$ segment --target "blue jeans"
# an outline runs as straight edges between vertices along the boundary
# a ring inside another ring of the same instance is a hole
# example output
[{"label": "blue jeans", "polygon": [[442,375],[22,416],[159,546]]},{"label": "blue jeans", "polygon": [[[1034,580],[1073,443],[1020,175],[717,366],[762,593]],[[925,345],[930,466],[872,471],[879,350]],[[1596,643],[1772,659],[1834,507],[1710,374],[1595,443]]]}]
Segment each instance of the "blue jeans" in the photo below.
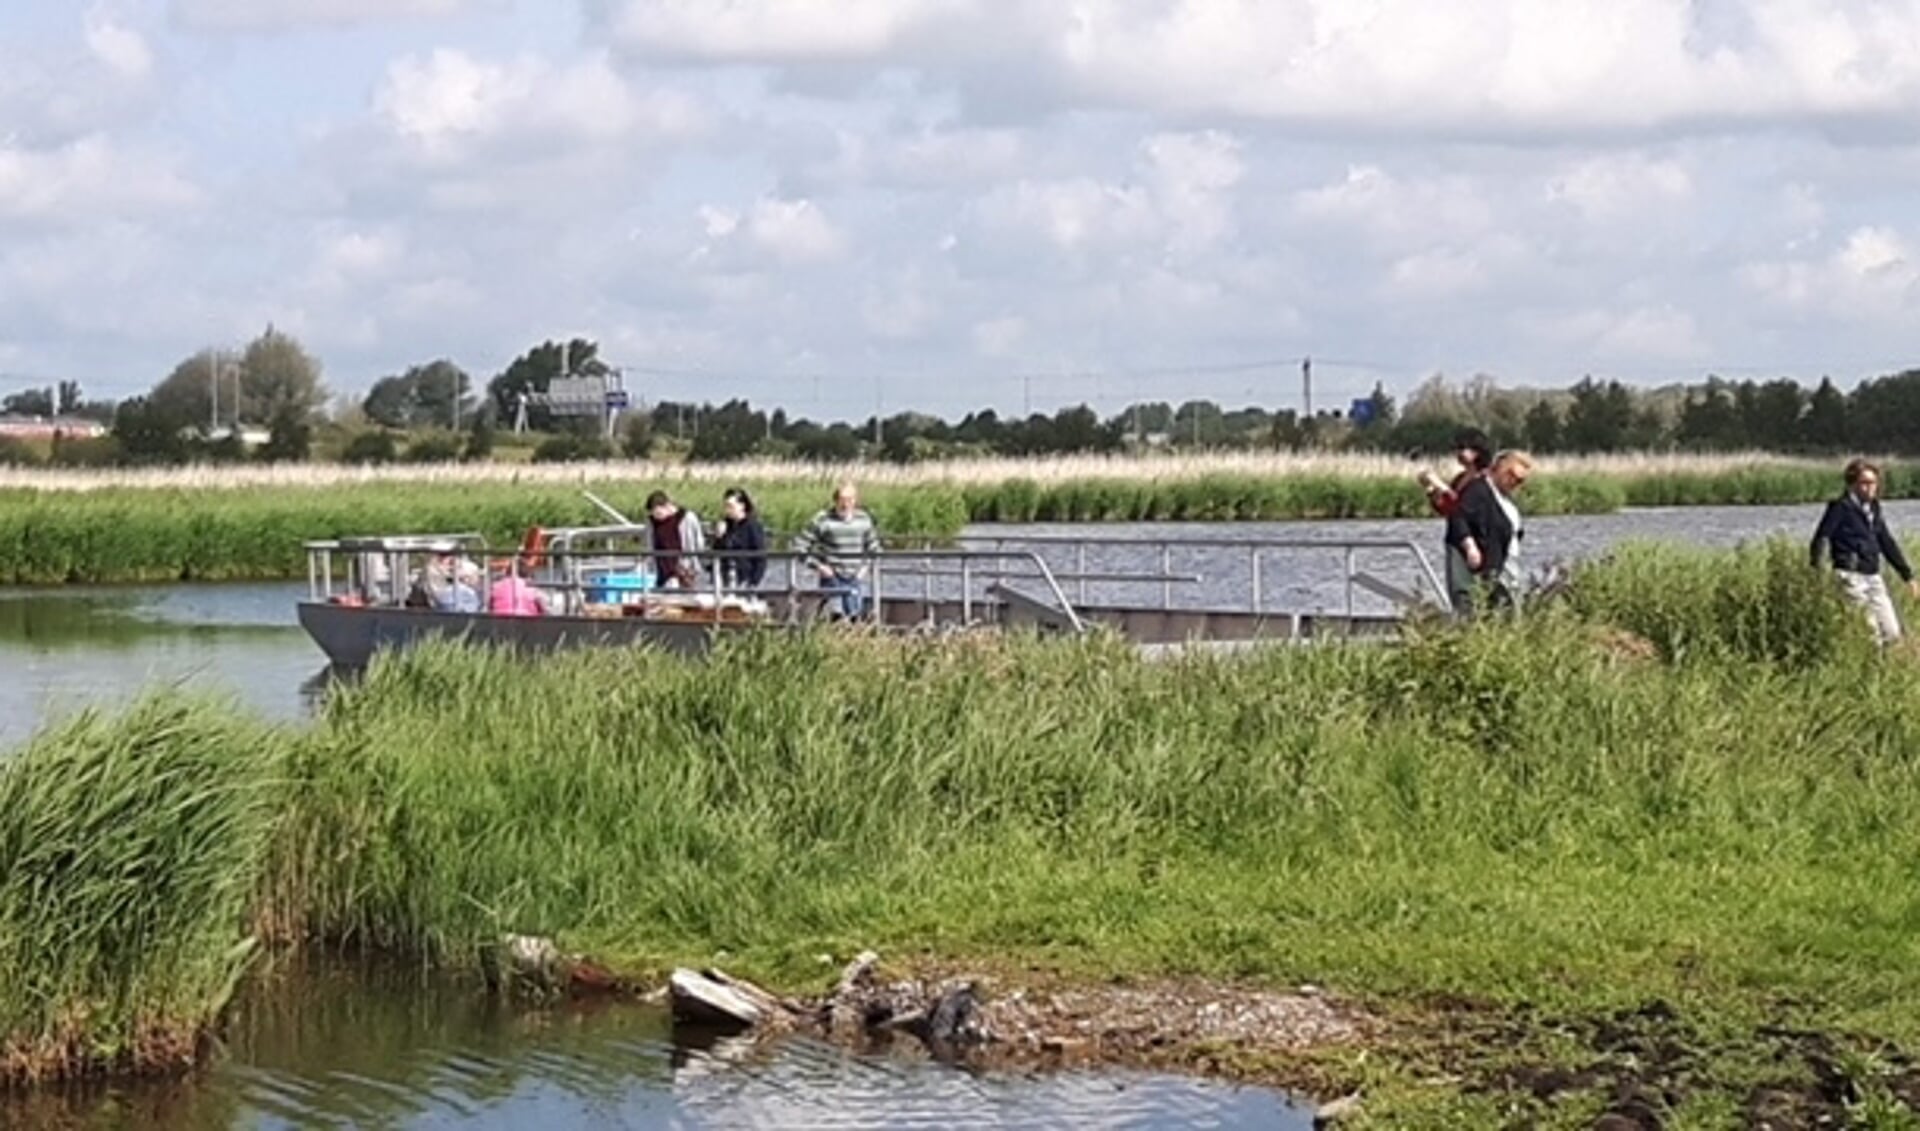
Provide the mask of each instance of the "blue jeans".
[{"label": "blue jeans", "polygon": [[858,619],[865,614],[866,601],[862,579],[855,575],[835,574],[829,577],[823,577],[820,583],[821,592],[830,596],[826,608],[848,619]]}]

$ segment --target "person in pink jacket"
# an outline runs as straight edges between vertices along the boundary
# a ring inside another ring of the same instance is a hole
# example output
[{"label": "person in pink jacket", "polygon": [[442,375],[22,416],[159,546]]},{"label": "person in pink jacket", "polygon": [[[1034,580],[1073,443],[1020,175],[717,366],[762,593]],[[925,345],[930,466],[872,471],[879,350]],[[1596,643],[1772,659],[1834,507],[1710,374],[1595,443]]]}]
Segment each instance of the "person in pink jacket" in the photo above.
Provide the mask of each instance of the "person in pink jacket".
[{"label": "person in pink jacket", "polygon": [[514,616],[539,616],[548,613],[545,596],[534,586],[520,575],[512,559],[500,559],[493,563],[495,575],[489,590],[488,603],[489,612],[495,615]]}]

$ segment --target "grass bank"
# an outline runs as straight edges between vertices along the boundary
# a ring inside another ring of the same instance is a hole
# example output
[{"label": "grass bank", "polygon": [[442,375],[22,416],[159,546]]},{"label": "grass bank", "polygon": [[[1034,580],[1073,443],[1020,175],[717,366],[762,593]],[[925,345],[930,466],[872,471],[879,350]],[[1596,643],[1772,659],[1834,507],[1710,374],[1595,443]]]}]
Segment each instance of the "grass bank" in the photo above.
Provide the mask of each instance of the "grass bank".
[{"label": "grass bank", "polygon": [[[0,583],[38,584],[286,578],[304,575],[302,540],[391,531],[481,531],[498,545],[513,545],[527,526],[603,521],[579,492],[590,487],[629,514],[638,514],[648,491],[663,485],[704,515],[715,516],[722,491],[738,484],[752,490],[773,530],[798,529],[842,477],[863,483],[867,502],[887,532],[901,536],[950,537],[968,522],[1250,521],[1311,518],[1420,517],[1429,513],[1405,462],[1371,457],[1267,457],[1003,461],[904,468],[872,465],[831,468],[766,463],[716,468],[634,464],[522,469],[485,465],[363,470],[319,467],[0,475],[0,577]],[[1811,502],[1834,494],[1834,468],[1771,458],[1634,457],[1553,462],[1529,490],[1530,514],[1608,513],[1623,506]],[[1889,472],[1890,497],[1920,489],[1920,479]]]},{"label": "grass bank", "polygon": [[[201,792],[189,773],[149,781],[137,756],[102,762],[93,746],[145,751],[185,724],[157,706],[34,746],[0,772],[9,801],[25,776],[53,790],[71,764],[115,768],[98,787],[0,807],[7,845],[28,843],[27,820],[59,823],[79,862],[48,859],[0,910],[0,939],[25,915],[92,924],[117,903],[65,901],[43,912],[25,893],[72,884],[70,868],[137,853],[142,877],[191,864],[204,916],[141,905],[115,919],[155,926],[90,944],[45,981],[52,1002],[129,1002],[145,968],[129,956],[168,941],[211,972],[249,930],[431,954],[459,964],[504,931],[549,935],[642,972],[726,952],[729,966],[790,986],[818,981],[817,955],[862,949],[1043,966],[1074,976],[1192,974],[1287,986],[1309,980],[1414,1019],[1453,1001],[1505,1017],[1602,1018],[1660,1008],[1688,1018],[1706,1052],[1663,1116],[1670,1126],[1727,1126],[1753,1088],[1799,1083],[1810,1068],[1728,1053],[1767,1025],[1825,1032],[1848,1048],[1920,1047],[1920,900],[1906,894],[1920,859],[1920,667],[1876,656],[1831,589],[1778,546],[1737,557],[1643,550],[1596,568],[1569,605],[1522,623],[1423,634],[1401,649],[1277,649],[1239,658],[1146,662],[1112,641],[889,642],[833,636],[745,639],[698,666],[642,653],[581,653],[530,665],[497,655],[429,648],[378,666],[309,730],[241,751],[242,723],[188,714],[212,734],[192,747],[230,785],[233,838],[135,837]],[[1437,1046],[1416,1042],[1326,1063],[1327,1073],[1368,1087],[1389,1126],[1590,1121],[1605,1096],[1576,1089],[1541,1100],[1502,1063],[1471,1062],[1453,1088],[1424,1085]],[[1516,1056],[1547,1064],[1588,1056],[1545,1019]],[[1727,615],[1770,598],[1808,604],[1805,616]],[[64,821],[124,792],[138,811]],[[1645,574],[1696,600],[1642,601]],[[1626,648],[1615,625],[1636,627],[1653,648]],[[276,798],[269,814],[250,808],[251,782]],[[6,1016],[42,1024],[61,1010]]]}]

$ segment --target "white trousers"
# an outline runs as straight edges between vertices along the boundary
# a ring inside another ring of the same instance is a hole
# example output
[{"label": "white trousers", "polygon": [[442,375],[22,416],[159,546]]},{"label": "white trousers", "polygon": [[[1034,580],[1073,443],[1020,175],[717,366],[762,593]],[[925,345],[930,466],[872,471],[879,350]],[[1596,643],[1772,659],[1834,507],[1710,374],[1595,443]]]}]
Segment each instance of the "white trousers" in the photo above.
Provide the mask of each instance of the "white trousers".
[{"label": "white trousers", "polygon": [[1878,643],[1884,646],[1899,640],[1902,634],[1902,628],[1883,577],[1878,574],[1871,575],[1842,570],[1837,572],[1849,600],[1865,611]]}]

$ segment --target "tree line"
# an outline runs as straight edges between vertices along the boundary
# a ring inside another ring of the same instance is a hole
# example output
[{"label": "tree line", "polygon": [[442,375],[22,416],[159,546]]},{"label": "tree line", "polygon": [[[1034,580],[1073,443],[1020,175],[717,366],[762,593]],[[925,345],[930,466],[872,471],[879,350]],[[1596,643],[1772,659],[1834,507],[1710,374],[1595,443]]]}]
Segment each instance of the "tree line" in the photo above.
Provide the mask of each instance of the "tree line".
[{"label": "tree line", "polygon": [[1291,408],[1227,407],[1206,399],[1139,402],[1105,417],[1086,404],[1021,415],[982,408],[954,420],[912,411],[849,420],[816,420],[735,398],[720,402],[658,401],[626,413],[613,437],[602,434],[600,420],[558,415],[537,396],[564,377],[597,377],[614,372],[591,339],[541,342],[514,359],[477,392],[470,374],[447,358],[427,361],[377,379],[363,396],[329,402],[319,363],[296,339],[271,327],[238,350],[203,349],[182,360],[146,393],[119,402],[88,400],[74,381],[16,391],[0,400],[0,412],[45,417],[82,417],[110,423],[109,436],[95,440],[56,440],[49,454],[0,439],[0,461],[134,464],[308,459],[317,456],[361,463],[488,458],[523,409],[536,461],[628,456],[717,461],[762,457],[829,462],[1198,450],[1347,450],[1430,454],[1445,452],[1459,427],[1481,427],[1501,446],[1525,446],[1542,453],[1763,450],[1819,455],[1853,451],[1920,454],[1920,368],[1870,379],[1846,393],[1825,377],[1811,389],[1788,377],[1735,381],[1712,375],[1699,384],[1647,388],[1588,377],[1565,389],[1508,388],[1483,375],[1458,384],[1436,374],[1398,400],[1381,386],[1345,408],[1304,415]]}]

